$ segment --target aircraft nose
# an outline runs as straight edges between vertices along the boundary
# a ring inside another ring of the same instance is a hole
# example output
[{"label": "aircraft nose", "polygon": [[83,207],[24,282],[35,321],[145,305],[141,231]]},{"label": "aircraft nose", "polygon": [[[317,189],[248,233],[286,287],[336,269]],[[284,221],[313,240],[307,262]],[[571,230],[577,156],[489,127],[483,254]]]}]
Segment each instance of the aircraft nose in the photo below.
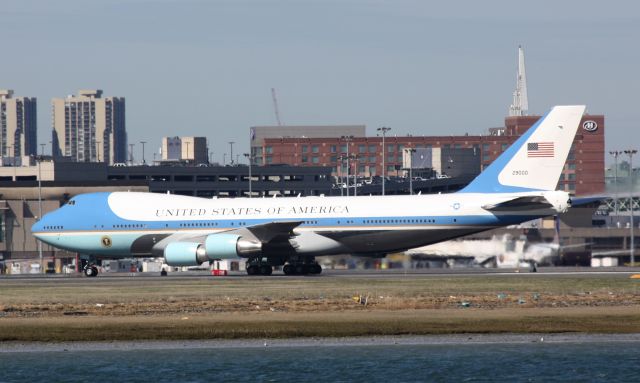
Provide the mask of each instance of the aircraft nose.
[{"label": "aircraft nose", "polygon": [[43,220],[41,220],[32,225],[31,230],[33,236],[38,239],[41,240],[41,233],[44,229],[44,225]]},{"label": "aircraft nose", "polygon": [[31,230],[32,235],[36,238],[40,240],[43,240],[43,235],[45,232],[45,227],[46,227],[51,224],[50,223],[50,219],[48,219],[47,215],[46,215],[32,225]]}]

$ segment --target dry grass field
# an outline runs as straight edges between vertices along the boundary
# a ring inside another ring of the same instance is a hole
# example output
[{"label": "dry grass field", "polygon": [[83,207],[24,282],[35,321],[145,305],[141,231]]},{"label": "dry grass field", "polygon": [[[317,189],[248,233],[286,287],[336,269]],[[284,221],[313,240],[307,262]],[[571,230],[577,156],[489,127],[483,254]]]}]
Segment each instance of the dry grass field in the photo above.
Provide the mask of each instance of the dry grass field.
[{"label": "dry grass field", "polygon": [[640,332],[640,281],[623,274],[583,275],[487,275],[463,276],[431,275],[402,275],[378,277],[334,276],[288,278],[284,277],[257,278],[241,277],[221,278],[172,276],[164,278],[133,277],[119,278],[72,278],[0,279],[0,341],[64,341],[174,339],[257,338],[471,333],[584,332],[619,333]]}]

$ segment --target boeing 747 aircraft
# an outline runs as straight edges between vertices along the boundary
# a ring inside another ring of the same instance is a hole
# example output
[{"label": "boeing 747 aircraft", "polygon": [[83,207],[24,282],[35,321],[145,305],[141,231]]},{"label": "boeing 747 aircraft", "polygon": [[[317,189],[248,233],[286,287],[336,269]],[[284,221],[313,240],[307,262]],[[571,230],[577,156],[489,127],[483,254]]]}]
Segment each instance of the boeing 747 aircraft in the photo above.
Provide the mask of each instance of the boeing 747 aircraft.
[{"label": "boeing 747 aircraft", "polygon": [[[56,247],[98,258],[143,257],[164,257],[168,265],[195,266],[211,260],[238,258],[247,258],[247,274],[271,275],[274,266],[282,266],[285,274],[317,274],[322,271],[314,257],[322,255],[351,254],[358,256],[381,256],[466,235],[556,214],[566,211],[571,203],[568,193],[555,189],[585,107],[581,106],[556,106],[535,124],[464,189],[452,194],[389,196],[207,199],[187,196],[129,192],[93,193],[75,196],[64,206],[46,215],[32,227],[33,234],[40,240]],[[87,276],[97,276],[97,268],[90,263],[84,270]]]}]

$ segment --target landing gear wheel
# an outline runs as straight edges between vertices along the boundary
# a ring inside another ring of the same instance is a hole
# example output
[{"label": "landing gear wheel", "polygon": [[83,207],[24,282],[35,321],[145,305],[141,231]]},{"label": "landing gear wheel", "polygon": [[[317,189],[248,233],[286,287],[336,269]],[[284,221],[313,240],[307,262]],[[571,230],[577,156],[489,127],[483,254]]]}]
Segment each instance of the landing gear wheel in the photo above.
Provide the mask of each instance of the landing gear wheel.
[{"label": "landing gear wheel", "polygon": [[248,275],[257,275],[259,272],[260,271],[258,266],[254,265],[248,265],[246,269]]},{"label": "landing gear wheel", "polygon": [[293,266],[289,264],[287,264],[283,267],[283,271],[285,275],[293,275],[295,271]]},{"label": "landing gear wheel", "polygon": [[316,264],[309,265],[309,273],[312,274],[319,274],[322,272],[322,268],[318,263],[314,263]]},{"label": "landing gear wheel", "polygon": [[308,269],[306,265],[304,264],[298,264],[294,266],[294,268],[295,274],[302,275],[304,275],[308,273]]},{"label": "landing gear wheel", "polygon": [[99,271],[98,271],[97,267],[93,266],[86,266],[84,270],[84,274],[88,277],[95,277],[97,276]]},{"label": "landing gear wheel", "polygon": [[272,274],[273,270],[271,266],[267,265],[261,265],[259,269],[261,275],[268,276],[269,276]]}]

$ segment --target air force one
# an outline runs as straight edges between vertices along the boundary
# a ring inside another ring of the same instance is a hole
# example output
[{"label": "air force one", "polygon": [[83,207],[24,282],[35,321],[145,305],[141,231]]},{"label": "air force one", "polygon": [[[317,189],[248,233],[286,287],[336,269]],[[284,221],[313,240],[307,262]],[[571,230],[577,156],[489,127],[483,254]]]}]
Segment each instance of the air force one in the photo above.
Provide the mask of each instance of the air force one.
[{"label": "air force one", "polygon": [[[88,255],[92,258],[163,257],[169,266],[195,266],[212,260],[246,258],[248,275],[271,275],[274,266],[282,266],[285,274],[319,274],[322,268],[315,260],[315,256],[344,254],[381,257],[388,253],[406,250],[504,226],[565,212],[572,204],[568,193],[555,189],[585,108],[581,106],[555,106],[466,187],[456,193],[427,195],[332,197],[207,199],[187,196],[128,192],[92,193],[75,196],[62,207],[46,215],[31,228],[38,239],[55,247]],[[92,263],[83,269],[87,276],[96,276],[98,271]]]}]

